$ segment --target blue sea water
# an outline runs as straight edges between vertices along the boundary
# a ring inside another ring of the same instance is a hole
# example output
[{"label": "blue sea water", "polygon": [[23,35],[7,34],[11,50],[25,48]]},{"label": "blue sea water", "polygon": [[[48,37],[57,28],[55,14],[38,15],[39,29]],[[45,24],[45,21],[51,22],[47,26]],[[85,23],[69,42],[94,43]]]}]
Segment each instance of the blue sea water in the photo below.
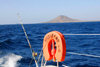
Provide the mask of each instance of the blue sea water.
[{"label": "blue sea water", "polygon": [[[32,58],[31,56],[31,52],[25,36],[23,31],[21,25],[0,25],[0,67],[28,67],[30,62]],[[55,31],[55,30],[60,32],[64,34],[68,33],[77,34],[100,34],[100,22],[85,22],[80,23],[50,23],[32,24],[24,24],[24,26],[25,28],[30,41],[33,49],[38,53],[40,53],[41,49],[43,45],[43,39],[46,33],[47,33],[51,31]],[[65,35],[66,43],[66,52],[74,52],[84,54],[90,54],[100,56],[100,36],[94,35],[93,36],[91,35],[87,36],[87,35],[82,36],[84,35],[74,36],[76,35],[69,36]],[[60,63],[60,66],[65,65],[72,67],[100,67],[100,58],[89,57],[76,55],[68,54],[66,54],[66,56],[65,61]],[[47,64],[56,64],[51,61],[49,62],[48,60]],[[35,64],[33,60],[31,67],[35,67]]]}]

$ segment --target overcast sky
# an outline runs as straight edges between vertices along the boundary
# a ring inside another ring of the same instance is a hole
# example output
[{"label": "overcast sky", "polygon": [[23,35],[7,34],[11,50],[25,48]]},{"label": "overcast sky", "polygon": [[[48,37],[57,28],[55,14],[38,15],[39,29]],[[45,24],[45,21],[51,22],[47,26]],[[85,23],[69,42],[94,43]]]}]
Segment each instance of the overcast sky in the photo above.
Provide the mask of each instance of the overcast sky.
[{"label": "overcast sky", "polygon": [[23,23],[35,23],[47,21],[56,17],[60,15],[64,15],[75,19],[86,20],[100,20],[100,0],[0,0],[0,24],[18,24],[19,22],[17,18],[17,13],[20,13],[21,17],[22,17]]}]

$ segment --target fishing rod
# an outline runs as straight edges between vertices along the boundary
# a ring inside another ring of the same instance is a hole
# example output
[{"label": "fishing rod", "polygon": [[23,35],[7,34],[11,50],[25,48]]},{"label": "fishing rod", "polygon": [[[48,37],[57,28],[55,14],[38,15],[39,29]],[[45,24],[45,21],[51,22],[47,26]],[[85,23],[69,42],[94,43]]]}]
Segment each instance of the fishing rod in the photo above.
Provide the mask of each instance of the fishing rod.
[{"label": "fishing rod", "polygon": [[37,60],[36,61],[35,56],[37,56],[37,52],[36,54],[35,51],[32,49],[31,44],[30,42],[27,34],[23,24],[21,23],[23,23],[19,13],[17,15],[21,25],[24,32],[26,38],[31,51],[32,55],[32,60],[33,58],[35,62],[37,67],[38,67]]}]

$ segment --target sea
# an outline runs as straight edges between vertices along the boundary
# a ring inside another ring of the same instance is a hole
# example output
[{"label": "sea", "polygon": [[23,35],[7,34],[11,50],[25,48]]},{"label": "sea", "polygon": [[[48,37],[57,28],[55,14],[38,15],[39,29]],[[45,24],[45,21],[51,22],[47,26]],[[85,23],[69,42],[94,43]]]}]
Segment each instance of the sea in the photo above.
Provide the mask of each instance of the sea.
[{"label": "sea", "polygon": [[[14,24],[10,25],[0,25],[0,67],[29,67],[30,64],[30,67],[36,67],[34,60],[33,60],[31,64],[30,63],[32,59],[32,55],[27,41],[24,33],[22,28],[20,24]],[[100,58],[98,57],[85,56],[72,54],[68,54],[67,52],[73,52],[83,54],[87,54],[91,55],[100,56],[100,35],[64,35],[66,43],[66,56],[64,61],[63,62],[59,62],[59,66],[61,67],[62,66],[67,67],[65,66],[74,67],[100,67]],[[63,34],[100,34],[100,22],[78,22],[74,23],[46,23],[28,24],[24,24],[25,29],[29,38],[32,48],[33,50],[39,54],[40,53],[43,46],[43,39],[45,35],[49,32],[54,31],[58,31],[62,33]],[[56,65],[56,62],[53,62],[52,60],[47,62],[47,65]],[[42,63],[40,62],[39,62],[40,65]],[[37,55],[37,57],[36,60],[38,57]],[[39,60],[41,61],[41,59]]]}]

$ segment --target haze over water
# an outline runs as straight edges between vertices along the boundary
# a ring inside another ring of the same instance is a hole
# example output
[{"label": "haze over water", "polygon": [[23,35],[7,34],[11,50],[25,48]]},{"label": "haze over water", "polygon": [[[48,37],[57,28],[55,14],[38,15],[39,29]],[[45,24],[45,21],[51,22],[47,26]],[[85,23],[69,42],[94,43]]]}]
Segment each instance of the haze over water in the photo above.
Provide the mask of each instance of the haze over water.
[{"label": "haze over water", "polygon": [[48,21],[60,15],[64,15],[74,19],[85,20],[100,20],[100,0],[0,0],[0,24],[19,24],[18,18],[17,17],[17,13],[20,13],[23,21],[23,23],[36,23]]}]

